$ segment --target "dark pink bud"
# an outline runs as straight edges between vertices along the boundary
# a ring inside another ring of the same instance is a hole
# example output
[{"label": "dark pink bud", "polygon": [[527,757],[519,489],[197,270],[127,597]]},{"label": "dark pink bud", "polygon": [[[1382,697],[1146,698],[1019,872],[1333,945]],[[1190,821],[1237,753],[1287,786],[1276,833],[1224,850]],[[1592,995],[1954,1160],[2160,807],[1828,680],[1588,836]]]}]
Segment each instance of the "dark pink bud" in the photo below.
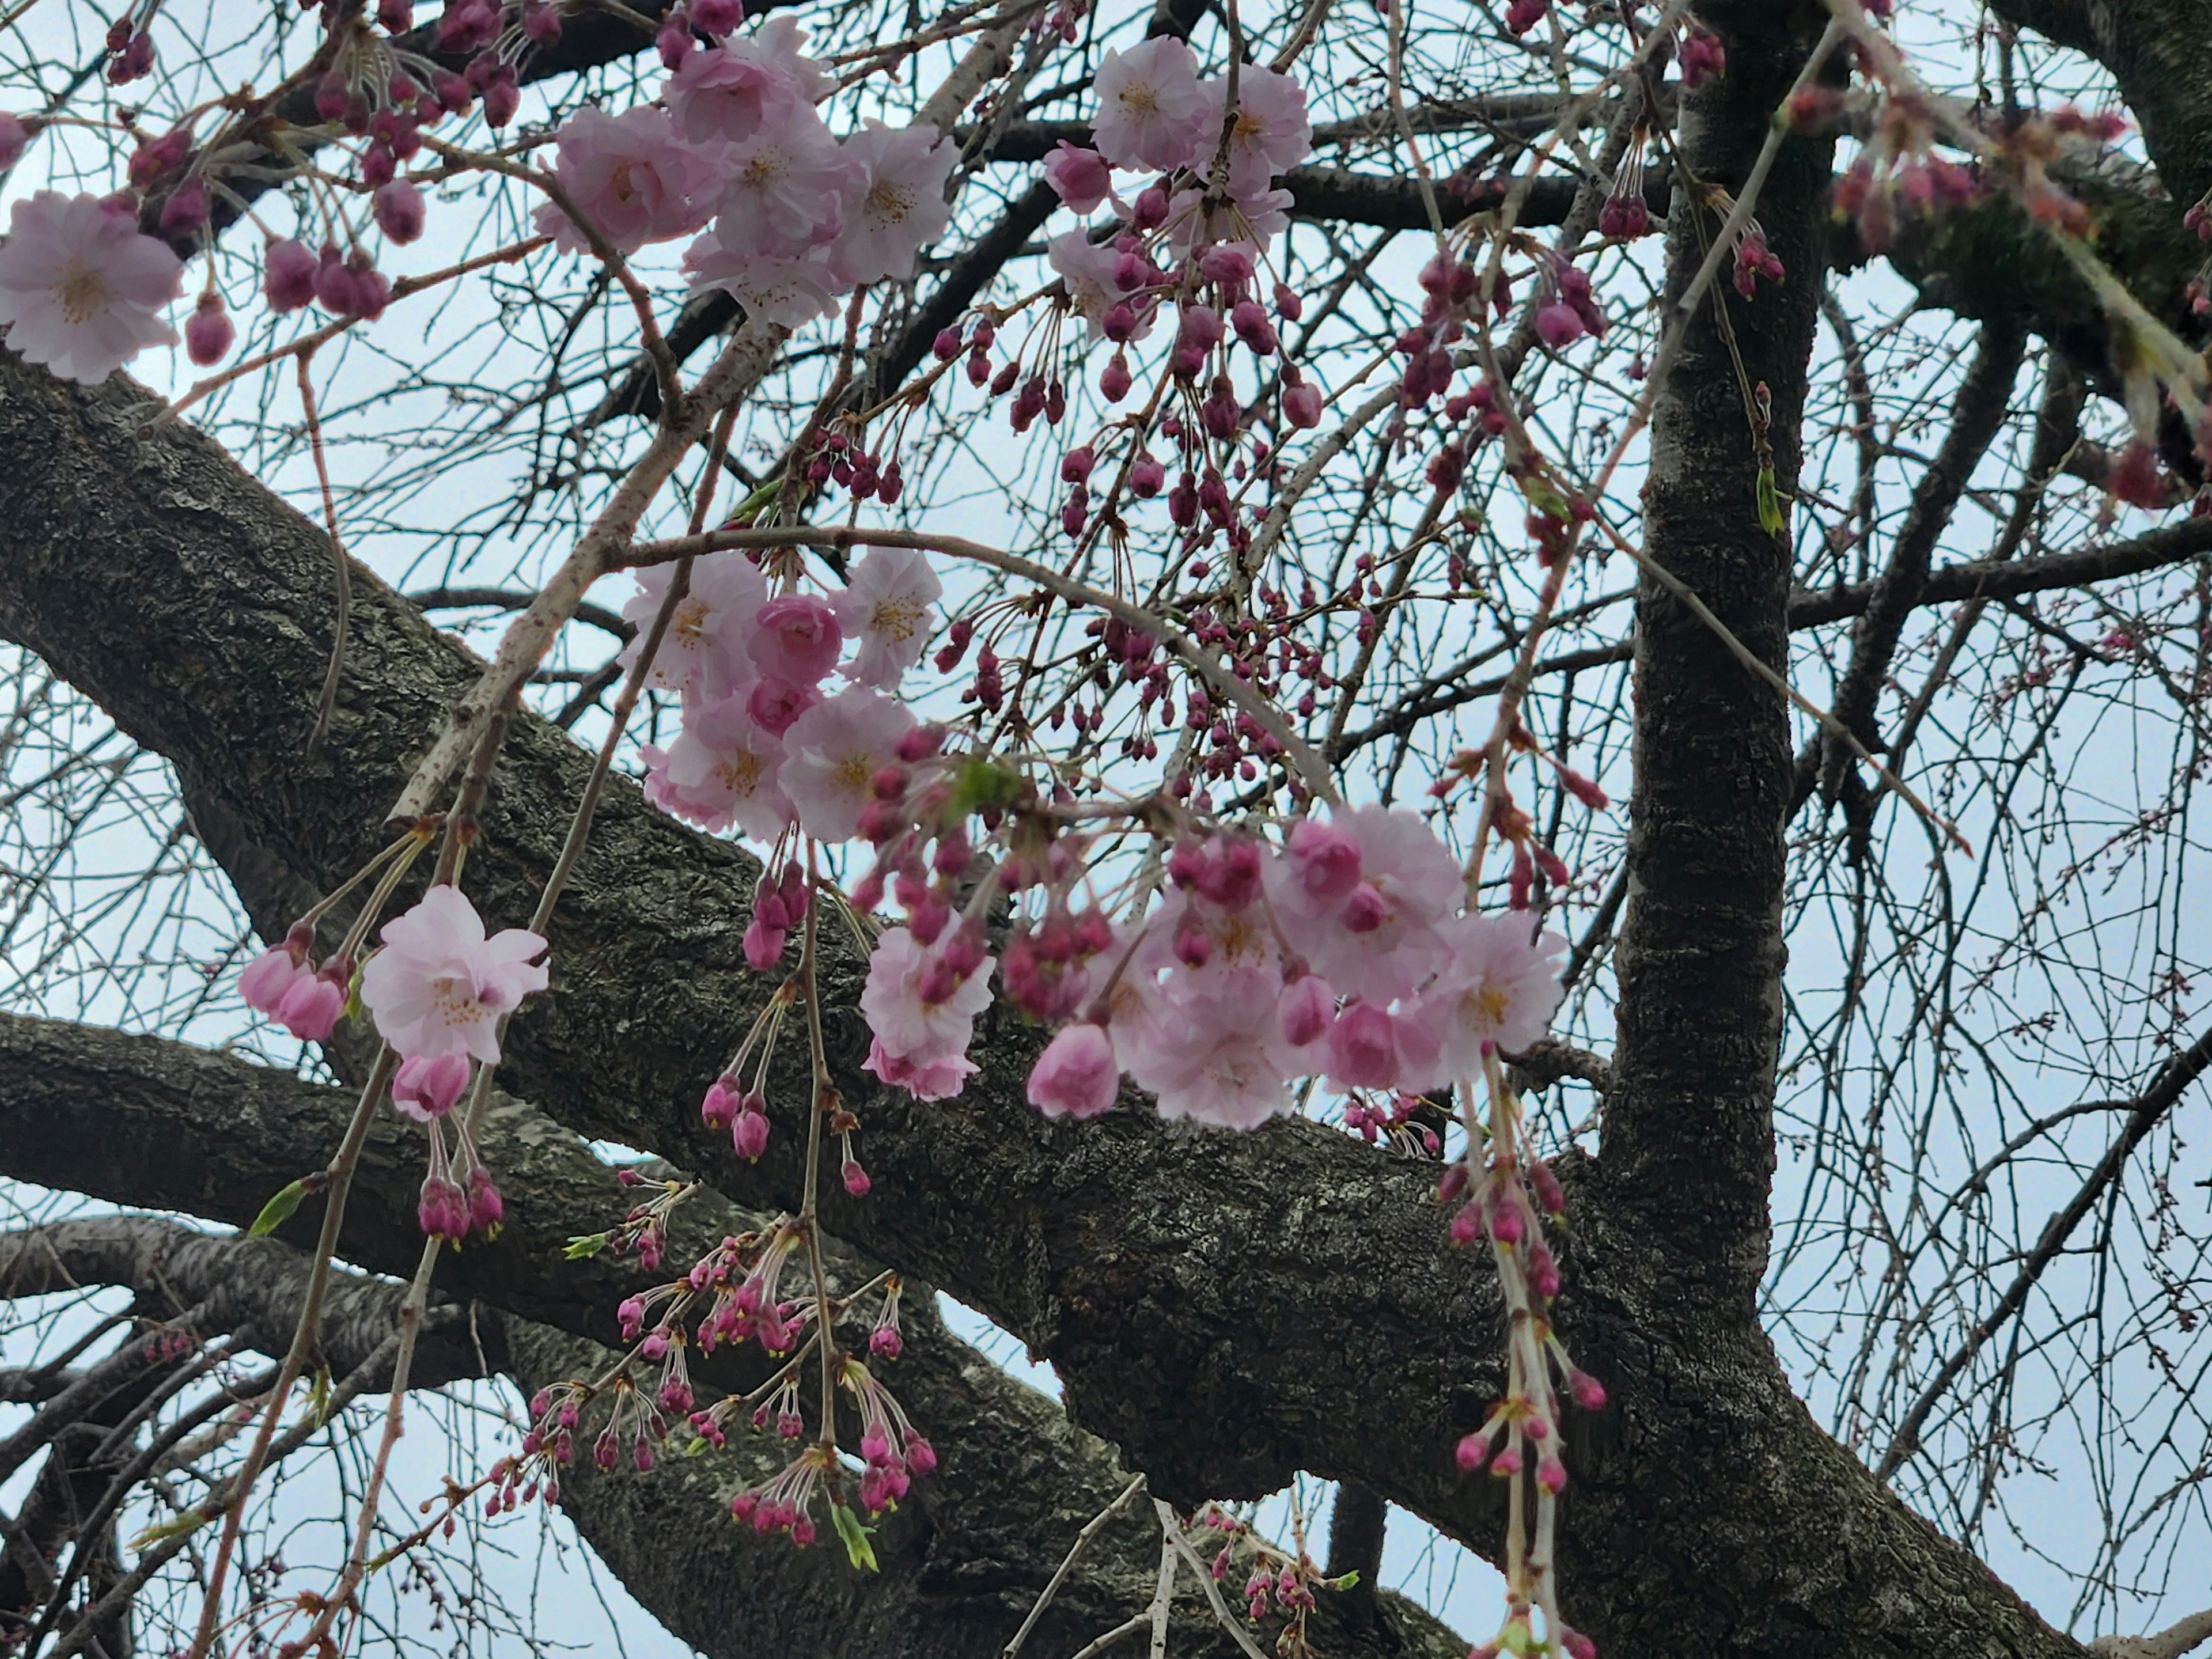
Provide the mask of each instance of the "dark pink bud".
[{"label": "dark pink bud", "polygon": [[1590,1412],[1601,1411],[1607,1401],[1607,1394],[1601,1383],[1593,1376],[1578,1369],[1571,1370],[1567,1380],[1571,1396],[1580,1409]]},{"label": "dark pink bud", "polygon": [[235,339],[236,329],[218,295],[210,291],[202,296],[184,331],[188,356],[192,362],[202,367],[211,367],[228,353]]},{"label": "dark pink bud", "polygon": [[736,1154],[750,1162],[756,1161],[764,1153],[769,1139],[770,1124],[765,1115],[757,1110],[741,1109],[732,1123],[732,1146]]},{"label": "dark pink bud", "polygon": [[1170,208],[1170,199],[1165,190],[1158,185],[1148,187],[1138,195],[1133,210],[1133,223],[1139,233],[1154,229],[1165,222]]},{"label": "dark pink bud", "polygon": [[757,972],[769,973],[779,964],[785,951],[787,935],[782,928],[769,928],[757,915],[745,930],[743,943],[747,962]]},{"label": "dark pink bud", "polygon": [[1320,423],[1323,408],[1323,398],[1319,386],[1312,382],[1305,382],[1285,389],[1282,397],[1282,405],[1285,416],[1295,428],[1310,430]]},{"label": "dark pink bud", "polygon": [[1488,1460],[1491,1448],[1491,1437],[1485,1433],[1470,1431],[1456,1443],[1455,1456],[1457,1466],[1462,1474],[1472,1474],[1480,1469]]},{"label": "dark pink bud", "polygon": [[467,1188],[467,1215],[471,1230],[491,1237],[496,1234],[503,1222],[503,1201],[489,1172],[479,1165],[470,1172]]},{"label": "dark pink bud", "polygon": [[949,326],[939,331],[933,343],[933,354],[939,362],[948,362],[960,354],[962,348],[962,339],[958,328]]},{"label": "dark pink bud", "polygon": [[425,206],[421,194],[412,184],[395,179],[377,188],[372,197],[372,210],[377,224],[389,240],[403,246],[420,238],[425,223]]},{"label": "dark pink bud", "polygon": [[855,1199],[865,1198],[872,1188],[872,1182],[863,1168],[855,1161],[848,1158],[842,1164],[842,1179],[844,1187],[848,1195]]},{"label": "dark pink bud", "polygon": [[1353,933],[1366,933],[1378,930],[1389,919],[1389,907],[1377,890],[1370,884],[1361,882],[1348,896],[1340,917],[1340,925]]},{"label": "dark pink bud", "polygon": [[183,235],[196,233],[206,226],[210,217],[210,199],[204,182],[196,176],[181,184],[163,204],[160,220],[161,230],[167,235]]}]

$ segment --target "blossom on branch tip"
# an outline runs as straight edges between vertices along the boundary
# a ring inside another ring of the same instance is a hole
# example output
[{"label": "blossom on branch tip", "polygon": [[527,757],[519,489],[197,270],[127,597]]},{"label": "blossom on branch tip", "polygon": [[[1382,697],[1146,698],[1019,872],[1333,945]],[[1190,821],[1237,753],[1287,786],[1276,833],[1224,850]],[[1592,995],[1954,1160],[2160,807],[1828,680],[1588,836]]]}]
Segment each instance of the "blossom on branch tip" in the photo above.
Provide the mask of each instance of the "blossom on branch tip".
[{"label": "blossom on branch tip", "polygon": [[885,278],[902,282],[913,275],[919,251],[941,235],[951,222],[944,191],[958,150],[926,125],[897,130],[871,118],[862,131],[847,139],[841,150],[848,174],[842,227],[830,250],[830,264],[842,286],[864,286]]},{"label": "blossom on branch tip", "polygon": [[[1273,178],[1302,163],[1312,150],[1312,134],[1304,89],[1293,77],[1251,64],[1239,68],[1237,112],[1229,134],[1226,183],[1231,194],[1241,198],[1255,197],[1267,190]],[[1227,90],[1226,76],[1210,79],[1200,87],[1203,109],[1186,167],[1201,179],[1210,179],[1221,139]]]},{"label": "blossom on branch tip", "polygon": [[935,945],[924,946],[908,929],[890,928],[877,940],[860,1004],[874,1038],[866,1066],[884,1082],[905,1087],[921,1099],[943,1099],[959,1093],[965,1078],[977,1068],[965,1058],[975,1016],[990,1004],[993,959],[984,955],[945,991],[946,966],[972,951],[963,930],[949,930]]},{"label": "blossom on branch tip", "polygon": [[467,1086],[471,1074],[469,1057],[465,1053],[453,1052],[433,1055],[411,1056],[402,1060],[393,1076],[390,1091],[394,1108],[416,1121],[426,1123],[449,1114]]},{"label": "blossom on branch tip", "polygon": [[[707,218],[703,198],[713,184],[715,172],[708,155],[680,137],[668,112],[647,106],[612,116],[588,105],[576,111],[561,128],[555,177],[596,229],[619,253],[630,254],[648,243],[696,231]],[[538,230],[555,236],[556,247],[572,254],[590,251],[585,234],[556,204],[540,204],[535,214]]]},{"label": "blossom on branch tip", "polygon": [[801,828],[824,842],[848,840],[859,832],[861,813],[872,799],[871,786],[874,775],[896,759],[898,743],[915,725],[913,715],[902,706],[866,688],[854,687],[837,693],[804,714],[785,735],[786,758],[776,781],[792,802]]},{"label": "blossom on branch tip", "polygon": [[498,1021],[529,994],[546,988],[549,969],[536,959],[548,949],[545,938],[527,930],[510,927],[489,939],[474,906],[456,888],[446,884],[431,888],[416,907],[383,927],[381,948],[362,969],[362,998],[385,1041],[404,1058],[464,1053],[489,1066],[499,1061]]},{"label": "blossom on branch tip", "polygon": [[1205,114],[1205,101],[1198,83],[1195,57],[1186,42],[1164,34],[1149,39],[1125,52],[1109,48],[1093,82],[1100,104],[1094,125],[1095,146],[1115,166],[1133,170],[1169,171],[1186,162]]},{"label": "blossom on branch tip", "polygon": [[1520,1052],[1543,1037],[1563,995],[1557,965],[1567,945],[1559,934],[1547,933],[1533,937],[1525,913],[1465,915],[1444,924],[1450,959],[1423,1000],[1443,1041],[1445,1067],[1454,1076],[1478,1076],[1486,1051]]},{"label": "blossom on branch tip", "polygon": [[1121,1078],[1109,1036],[1101,1026],[1089,1023],[1069,1025],[1060,1031],[1033,1066],[1026,1087],[1028,1103],[1048,1117],[1091,1118],[1111,1109],[1118,1095]]},{"label": "blossom on branch tip", "polygon": [[183,264],[166,243],[139,233],[132,210],[125,199],[40,191],[13,204],[9,235],[0,249],[0,325],[7,327],[7,344],[28,362],[46,367],[59,377],[95,386],[151,344],[177,344],[179,337],[158,315],[181,295]]},{"label": "blossom on branch tip", "polygon": [[1111,167],[1096,149],[1073,145],[1063,139],[1044,161],[1044,176],[1067,209],[1085,216],[1094,211],[1112,195]]},{"label": "blossom on branch tip", "polygon": [[942,586],[926,554],[917,549],[871,548],[852,566],[849,585],[833,599],[837,621],[846,636],[859,642],[855,658],[842,670],[848,678],[862,686],[890,690],[919,661],[927,643],[932,606],[941,596]]}]

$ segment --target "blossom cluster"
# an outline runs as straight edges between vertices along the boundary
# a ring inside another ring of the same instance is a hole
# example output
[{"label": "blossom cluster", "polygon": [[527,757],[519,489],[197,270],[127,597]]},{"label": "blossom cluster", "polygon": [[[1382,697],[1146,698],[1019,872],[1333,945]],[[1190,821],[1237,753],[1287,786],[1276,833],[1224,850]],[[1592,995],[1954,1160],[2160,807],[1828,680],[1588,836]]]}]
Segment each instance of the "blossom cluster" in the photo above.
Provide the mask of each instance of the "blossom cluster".
[{"label": "blossom cluster", "polygon": [[[527,996],[547,988],[546,939],[533,932],[513,927],[489,936],[478,912],[457,887],[443,883],[431,886],[418,903],[383,927],[380,947],[357,968],[359,998],[396,1060],[389,1090],[393,1108],[429,1131],[429,1170],[422,1190],[419,1217],[426,1234],[459,1243],[473,1232],[493,1233],[503,1219],[503,1203],[463,1121],[453,1121],[456,1146],[449,1155],[443,1126],[471,1083],[472,1062],[496,1066],[504,1018]],[[242,972],[239,990],[249,1007],[276,1020],[301,1040],[327,1041],[333,1034],[356,978],[356,951],[374,911],[372,905],[343,946],[319,966],[312,962],[315,925],[304,920]]]},{"label": "blossom cluster", "polygon": [[[857,836],[874,799],[874,779],[910,748],[917,722],[903,704],[888,696],[923,653],[941,586],[925,555],[914,550],[873,548],[853,564],[848,584],[831,598],[792,590],[770,598],[762,571],[740,552],[696,558],[652,666],[653,684],[679,696],[683,728],[667,748],[646,747],[647,795],[664,809],[713,831],[736,828],[774,845],[796,827],[819,842],[839,842]],[[757,966],[771,966],[805,908],[805,884],[794,875],[757,906],[762,927],[748,943]],[[645,632],[667,599],[672,573],[647,568],[623,612]],[[624,659],[634,662],[641,644],[634,641]],[[844,683],[824,692],[833,672]]]}]

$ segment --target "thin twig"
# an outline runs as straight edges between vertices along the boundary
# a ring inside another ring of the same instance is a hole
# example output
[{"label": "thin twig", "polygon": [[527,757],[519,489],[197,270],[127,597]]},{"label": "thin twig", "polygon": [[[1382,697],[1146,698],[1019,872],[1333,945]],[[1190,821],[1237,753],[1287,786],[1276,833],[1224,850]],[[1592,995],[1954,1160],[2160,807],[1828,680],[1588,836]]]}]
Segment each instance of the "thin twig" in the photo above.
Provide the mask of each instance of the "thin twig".
[{"label": "thin twig", "polygon": [[1014,1659],[1082,1553],[1117,1514],[1146,1486],[1146,1475],[1137,1474],[1115,1499],[1081,1528],[1066,1554],[1012,1638],[1002,1650],[1002,1659]]}]

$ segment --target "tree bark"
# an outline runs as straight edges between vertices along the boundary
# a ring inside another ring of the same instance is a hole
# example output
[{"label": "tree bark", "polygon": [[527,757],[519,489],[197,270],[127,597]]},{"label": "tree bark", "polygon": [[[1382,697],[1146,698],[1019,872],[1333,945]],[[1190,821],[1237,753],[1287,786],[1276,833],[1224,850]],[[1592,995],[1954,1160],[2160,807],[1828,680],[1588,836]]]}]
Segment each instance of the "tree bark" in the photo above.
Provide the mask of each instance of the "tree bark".
[{"label": "tree bark", "polygon": [[[1129,1480],[1109,1449],[941,1326],[927,1287],[911,1286],[903,1304],[904,1353],[881,1373],[939,1450],[941,1462],[875,1540],[883,1574],[864,1580],[831,1542],[806,1553],[732,1526],[726,1508],[735,1490],[782,1467],[788,1447],[738,1433],[726,1452],[695,1459],[667,1455],[648,1476],[578,1468],[562,1475],[562,1505],[634,1595],[674,1632],[716,1659],[803,1653],[990,1659],[1012,1635],[1084,1523],[1109,1505]],[[351,1094],[171,1042],[0,1015],[0,1175],[243,1226],[276,1187],[325,1156],[351,1112]],[[606,1370],[619,1300],[656,1282],[628,1256],[562,1259],[568,1238],[604,1229],[630,1201],[610,1170],[575,1138],[522,1103],[495,1097],[481,1144],[506,1189],[510,1222],[498,1237],[443,1254],[414,1386],[505,1371],[524,1389]],[[186,1304],[206,1302],[200,1335],[228,1330],[269,1354],[288,1346],[305,1258],[320,1222],[313,1198],[268,1241],[216,1238],[141,1217],[70,1224],[0,1238],[0,1296],[37,1294],[75,1282],[167,1285]],[[381,1273],[411,1275],[422,1242],[411,1212],[422,1158],[420,1134],[394,1115],[381,1113],[363,1152],[340,1246],[345,1259]],[[1148,1601],[1159,1547],[1148,1508],[1139,1505],[1101,1538],[1033,1638],[1041,1654],[1072,1651]],[[1386,1593],[1371,1613],[1325,1597],[1311,1626],[1320,1652],[1347,1656],[1456,1655],[1464,1643],[1419,1607]],[[398,1291],[348,1274],[333,1285],[323,1343],[333,1374],[349,1373],[391,1331]],[[766,1222],[708,1190],[676,1212],[671,1261]],[[692,1360],[702,1398],[754,1387],[775,1368],[749,1344]],[[1228,1652],[1227,1642],[1195,1601],[1182,1612],[1177,1651]],[[879,1264],[833,1247],[832,1286],[863,1284]]]},{"label": "tree bark", "polygon": [[[859,1067],[858,963],[833,953],[824,968],[836,1079],[864,1121],[860,1152],[876,1182],[869,1201],[828,1200],[836,1231],[988,1312],[1059,1367],[1073,1413],[1178,1499],[1270,1491],[1298,1468],[1356,1478],[1480,1549],[1497,1536],[1493,1484],[1455,1478],[1449,1448],[1496,1394],[1496,1296],[1487,1273],[1448,1248],[1426,1169],[1301,1121],[1240,1137],[1189,1133],[1135,1109],[1084,1127],[1046,1124],[1020,1100],[1031,1038],[1006,1021],[984,1024],[981,1073],[961,1099],[930,1105],[879,1091]],[[195,433],[172,426],[139,438],[127,382],[86,393],[0,356],[0,514],[14,544],[0,570],[0,631],[33,648],[238,819],[289,884],[324,884],[347,874],[379,844],[378,820],[474,665],[365,572],[356,575],[353,639],[330,744],[301,757],[331,634],[327,542]],[[1757,1252],[1739,1235],[1718,1254],[1741,1304],[1732,1316],[1686,1314],[1646,1271],[1668,1206],[1626,1169],[1678,1169],[1685,1156],[1653,1141],[1572,1203],[1577,1254],[1562,1328],[1618,1401],[1577,1452],[1567,1582],[1587,1626],[1657,1652],[2072,1653],[1971,1557],[1905,1510],[1820,1431],[1790,1394],[1741,1292]],[[738,947],[753,861],[658,816],[618,781],[553,928],[556,988],[515,1022],[502,1080],[578,1130],[662,1151],[763,1207],[797,1190],[795,1079],[781,1079],[770,1156],[745,1167],[699,1127],[696,1102],[759,1005]],[[522,920],[551,863],[587,758],[540,720],[515,724],[470,868],[471,890],[495,925]],[[1731,1156],[1731,1222],[1763,1225],[1763,1199],[1741,1191],[1761,1158],[1752,1082],[1739,1081],[1732,1105],[1687,1125]],[[1639,1059],[1653,1135],[1669,1121],[1656,1097],[1682,1068]],[[233,866],[267,926],[290,898],[253,892],[255,873]],[[1610,1225],[1612,1204],[1638,1224],[1626,1238]],[[1685,653],[1715,648],[1677,631]]]}]

